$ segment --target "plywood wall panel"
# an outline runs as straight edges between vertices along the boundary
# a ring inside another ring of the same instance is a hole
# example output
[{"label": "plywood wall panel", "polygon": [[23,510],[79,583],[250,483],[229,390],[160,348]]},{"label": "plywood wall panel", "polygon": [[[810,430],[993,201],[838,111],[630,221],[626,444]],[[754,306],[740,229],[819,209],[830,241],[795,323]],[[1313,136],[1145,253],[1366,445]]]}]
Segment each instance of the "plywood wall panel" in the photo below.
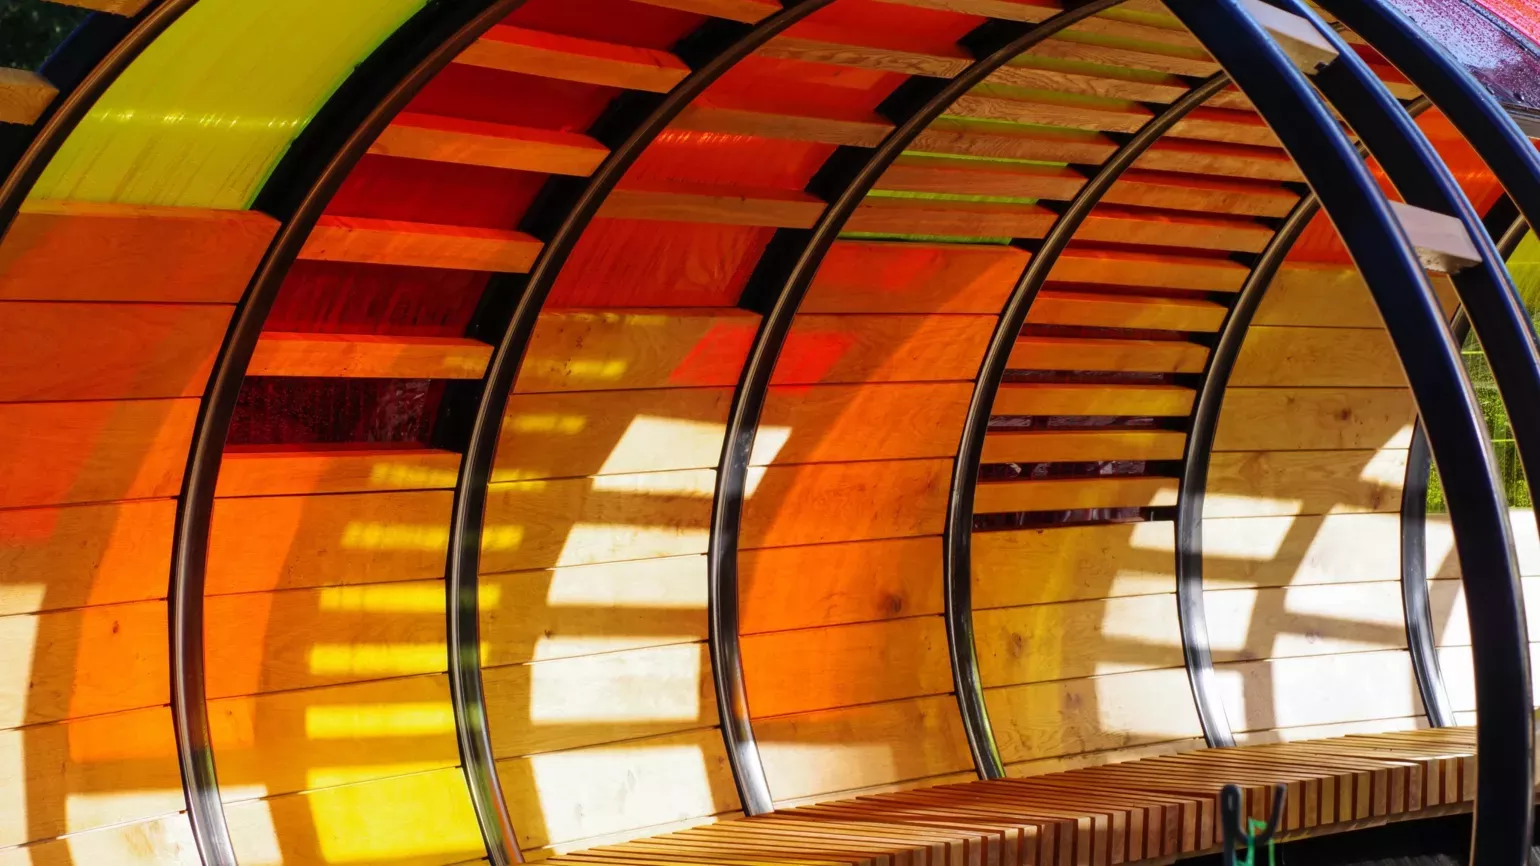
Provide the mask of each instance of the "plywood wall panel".
[{"label": "plywood wall panel", "polygon": [[772,381],[781,385],[824,383],[972,380],[975,376],[996,322],[993,316],[840,316],[799,315],[794,323]]},{"label": "plywood wall panel", "polygon": [[870,313],[967,313],[998,314],[1006,296],[1029,260],[1029,255],[1018,247],[847,240],[836,242],[824,260],[800,308],[803,313],[865,312]]},{"label": "plywood wall panel", "polygon": [[944,624],[940,617],[915,617],[906,619],[744,636],[741,645],[751,713],[758,718],[945,693],[952,689]]},{"label": "plywood wall panel", "polygon": [[1376,513],[1257,517],[1232,519],[1204,519],[1204,574],[1206,585],[1216,588],[1247,586],[1278,586],[1398,580],[1400,573],[1400,517],[1398,512]]},{"label": "plywood wall panel", "polygon": [[634,311],[547,311],[540,316],[513,390],[518,393],[704,386],[732,387],[737,384],[739,371],[758,325],[758,317],[739,309],[710,309]]},{"label": "plywood wall panel", "polygon": [[7,647],[4,679],[0,679],[0,727],[15,727],[125,711],[164,704],[170,699],[165,605],[157,602],[141,602],[0,617],[0,646]]},{"label": "plywood wall panel", "polygon": [[1249,661],[1406,648],[1405,622],[1399,581],[1313,585],[1210,591],[1204,595],[1215,662]]}]

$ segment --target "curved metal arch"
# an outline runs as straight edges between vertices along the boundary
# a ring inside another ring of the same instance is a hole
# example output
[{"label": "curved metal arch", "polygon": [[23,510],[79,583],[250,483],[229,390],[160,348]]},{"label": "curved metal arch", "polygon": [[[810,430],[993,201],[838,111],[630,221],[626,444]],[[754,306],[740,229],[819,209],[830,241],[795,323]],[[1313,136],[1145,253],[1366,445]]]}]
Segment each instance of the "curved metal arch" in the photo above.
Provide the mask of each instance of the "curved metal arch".
[{"label": "curved metal arch", "polygon": [[[448,581],[451,678],[455,688],[476,699],[472,704],[483,708],[469,743],[479,751],[476,760],[495,781],[485,715],[479,659],[478,587],[481,538],[491,471],[507,402],[542,307],[558,275],[590,222],[626,171],[663,130],[709,86],[740,61],[781,32],[833,0],[799,0],[761,21],[697,67],[636,123],[593,174],[542,249],[493,354],[469,428],[469,436],[456,486],[449,541]],[[739,778],[737,763],[733,764],[735,780]],[[494,866],[509,863],[493,858]],[[740,781],[740,796],[747,796]]]},{"label": "curved metal arch", "polygon": [[[1530,760],[1513,760],[1515,753],[1531,754],[1532,733],[1528,695],[1527,647],[1517,595],[1516,555],[1490,443],[1478,405],[1427,278],[1386,199],[1325,106],[1315,98],[1306,79],[1277,46],[1233,0],[1168,0],[1168,7],[1234,77],[1312,183],[1369,286],[1427,424],[1433,452],[1448,472],[1447,490],[1464,573],[1494,583],[1472,598],[1471,615],[1478,659],[1496,654],[1506,677],[1478,677],[1477,701],[1482,720],[1478,735],[1478,800],[1472,846],[1473,866],[1511,866],[1529,855],[1532,788]],[[1353,59],[1351,54],[1339,58],[1327,71]],[[1404,135],[1399,123],[1388,127]]]},{"label": "curved metal arch", "polygon": [[140,54],[198,0],[160,0],[130,19],[97,12],[78,28],[44,68],[47,78],[61,91],[36,123],[13,134],[19,137],[13,143],[0,138],[0,159],[14,159],[0,185],[0,237],[4,236],[25,199],[53,157],[104,92]]},{"label": "curved metal arch", "polygon": [[499,22],[524,0],[478,0],[460,4],[430,4],[389,37],[342,85],[278,165],[254,206],[283,222],[248,287],[218,355],[199,412],[178,505],[168,600],[172,714],[180,768],[193,834],[202,862],[211,866],[238,866],[224,812],[209,727],[204,662],[204,592],[214,495],[224,447],[239,392],[264,323],[284,279],[329,201],[390,120],[443,68],[482,33]]}]

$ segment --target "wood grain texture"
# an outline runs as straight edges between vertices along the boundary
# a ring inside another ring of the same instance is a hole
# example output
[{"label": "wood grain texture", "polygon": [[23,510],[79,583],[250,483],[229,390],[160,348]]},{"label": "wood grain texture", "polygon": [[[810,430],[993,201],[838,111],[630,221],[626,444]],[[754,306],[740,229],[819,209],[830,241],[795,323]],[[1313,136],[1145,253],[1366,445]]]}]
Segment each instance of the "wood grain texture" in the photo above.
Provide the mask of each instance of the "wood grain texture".
[{"label": "wood grain texture", "polygon": [[771,382],[778,385],[829,383],[973,380],[996,323],[993,316],[938,315],[934,316],[890,315],[864,316],[836,315],[800,315],[794,321]]},{"label": "wood grain texture", "polygon": [[1383,329],[1332,329],[1266,326],[1254,326],[1248,332],[1232,374],[1230,387],[1260,386],[1327,387],[1405,387],[1405,378],[1388,336]]},{"label": "wood grain texture", "polygon": [[805,22],[786,34],[775,36],[755,53],[764,57],[810,63],[852,67],[909,75],[948,78],[955,76],[969,65],[971,58],[960,48],[949,51],[923,52],[882,44],[880,34],[872,34],[875,38],[858,42],[865,34],[858,34],[849,29],[809,22]]},{"label": "wood grain texture", "polygon": [[[1383,324],[1373,298],[1355,267],[1336,264],[1300,262],[1290,264],[1279,271],[1264,295],[1253,321],[1254,325],[1297,325],[1336,328],[1382,328]],[[1458,303],[1452,283],[1446,275],[1429,273],[1430,280],[1447,313],[1452,315]]]},{"label": "wood grain texture", "polygon": [[0,615],[25,613],[165,598],[176,504],[172,499],[160,500],[48,508],[8,509],[0,513],[0,580]]},{"label": "wood grain texture", "polygon": [[589,176],[610,152],[596,140],[582,134],[472,120],[456,117],[404,111],[395,118],[370,147],[369,152],[386,156],[574,176]]},{"label": "wood grain texture", "polygon": [[811,228],[825,209],[824,202],[809,194],[798,191],[763,190],[741,190],[733,187],[675,183],[657,187],[621,186],[608,195],[597,214],[604,218],[704,223],[785,228]]},{"label": "wood grain texture", "polygon": [[886,460],[951,456],[956,452],[966,407],[972,393],[972,383],[904,383],[859,385],[777,386],[770,388],[751,458],[751,465]]},{"label": "wood grain texture", "polygon": [[[1215,670],[1228,717],[1235,730],[1242,731],[1405,717],[1422,712],[1412,674],[1409,656],[1404,650],[1225,664]],[[1376,688],[1364,688],[1365,683],[1376,683]]]},{"label": "wood grain texture", "polygon": [[1004,383],[1000,387],[991,411],[993,415],[1024,416],[1066,415],[1139,416],[1166,416],[1187,415],[1195,395],[1191,389],[1174,386],[1117,386],[1068,384]]},{"label": "wood grain texture", "polygon": [[627,46],[502,24],[492,28],[456,58],[455,62],[550,78],[636,90],[666,93],[689,73],[689,68],[675,56],[663,51]]},{"label": "wood grain texture", "polygon": [[58,95],[58,90],[42,76],[28,70],[0,67],[0,122],[24,125],[30,125],[36,122]]},{"label": "wood grain texture", "polygon": [[357,217],[322,216],[299,254],[299,259],[337,261],[417,267],[521,273],[531,267],[542,246],[537,239],[521,232],[460,226],[447,226]]},{"label": "wood grain texture", "polygon": [[1288,156],[1278,148],[1238,145],[1188,139],[1169,139],[1154,143],[1133,165],[1139,169],[1215,175],[1266,180],[1300,182],[1303,178],[1298,168]]},{"label": "wood grain texture", "polygon": [[952,688],[944,621],[937,615],[745,636],[741,643],[751,713],[758,718],[948,693]]},{"label": "wood grain texture", "polygon": [[1013,762],[1196,737],[1202,733],[1190,701],[1171,699],[1189,687],[1185,671],[1181,668],[1110,675],[1105,677],[1021,685],[986,691],[985,698],[1003,760]]},{"label": "wood grain texture", "polygon": [[[974,533],[972,540],[972,579],[975,610],[1170,592],[1174,590],[1174,528],[1169,521],[1154,521],[1135,524],[1112,524]],[[1023,574],[1032,575],[1030,580],[1020,579]]]},{"label": "wood grain texture", "polygon": [[1215,451],[1253,451],[1403,448],[1408,446],[1416,409],[1410,392],[1404,388],[1239,388],[1226,391],[1214,444]]},{"label": "wood grain texture", "polygon": [[968,313],[997,314],[1030,257],[1020,248],[1006,246],[841,240],[835,243],[820,266],[799,313]]},{"label": "wood grain texture", "polygon": [[740,542],[742,549],[939,534],[942,528],[944,503],[950,485],[951,459],[917,460],[775,466],[750,472],[750,493],[744,504]]},{"label": "wood grain texture", "polygon": [[740,606],[740,631],[744,634],[802,629],[942,613],[941,584],[941,544],[937,536],[750,550],[739,554]]},{"label": "wood grain texture", "polygon": [[741,310],[714,308],[659,311],[547,311],[540,316],[515,387],[515,393],[705,386],[734,387],[759,321],[757,316]]},{"label": "wood grain texture", "polygon": [[226,449],[222,459],[216,491],[218,497],[290,495],[453,488],[461,459],[457,453],[439,449],[326,447],[322,446],[270,447],[235,446]]},{"label": "wood grain texture", "polygon": [[1033,48],[1033,52],[1040,56],[1148,70],[1188,76],[1207,77],[1220,70],[1202,49],[1150,45],[1137,48],[1117,47],[1119,42],[1094,38],[1094,34],[1073,34],[1047,40]]},{"label": "wood grain texture", "polygon": [[1209,591],[1204,595],[1215,662],[1227,662],[1328,655],[1406,648],[1406,633],[1399,581],[1371,583],[1349,583]]},{"label": "wood grain texture", "polygon": [[1394,513],[1345,514],[1210,519],[1204,519],[1204,561],[1205,581],[1219,587],[1274,586],[1399,580],[1399,515]]},{"label": "wood grain texture", "polygon": [[974,510],[976,514],[1075,510],[1082,509],[1136,507],[1162,507],[1176,504],[1176,479],[1130,476],[1126,477],[1057,479],[999,482],[980,482],[977,488]]},{"label": "wood grain texture", "polygon": [[892,122],[873,112],[854,116],[819,113],[811,106],[778,106],[772,110],[753,105],[737,105],[715,102],[707,95],[696,100],[673,121],[670,128],[679,130],[753,136],[771,139],[875,148],[893,128]]},{"label": "wood grain texture", "polygon": [[207,594],[246,593],[310,587],[331,587],[439,577],[443,575],[452,493],[433,490],[302,496],[269,496],[217,499],[213,510],[207,585]]},{"label": "wood grain texture", "polygon": [[1174,594],[1160,594],[981,610],[974,615],[980,675],[986,688],[1181,666],[1182,643]]},{"label": "wood grain texture", "polygon": [[1396,448],[1377,451],[1304,451],[1216,453],[1211,461],[1207,493],[1204,503],[1204,517],[1227,517],[1367,512],[1399,510],[1407,453]]},{"label": "wood grain texture", "polygon": [[472,339],[354,334],[269,332],[260,337],[248,367],[248,375],[342,378],[466,379],[480,379],[493,352],[490,345]]},{"label": "wood grain texture", "polygon": [[1026,159],[1083,164],[1099,164],[1118,148],[1110,138],[1098,132],[1067,129],[1020,127],[961,117],[943,117],[936,120],[917,137],[912,150],[993,158]]},{"label": "wood grain texture", "polygon": [[92,862],[121,864],[125,866],[197,866],[201,863],[190,824],[185,814],[172,814],[41,841],[23,847],[0,849],[0,866],[30,866],[45,862]]},{"label": "wood grain texture", "polygon": [[1082,246],[1072,246],[1063,253],[1050,272],[1050,283],[1085,283],[1194,291],[1235,292],[1241,288],[1249,271],[1244,265],[1222,256],[1201,256]]},{"label": "wood grain texture", "polygon": [[0,245],[0,300],[133,301],[205,303],[230,303],[239,300],[278,226],[272,218],[254,211],[231,211],[47,200],[25,201]]},{"label": "wood grain texture", "polygon": [[0,404],[0,450],[7,454],[6,483],[0,487],[0,506],[13,507],[172,497],[179,492],[199,403],[195,399],[118,401]]},{"label": "wood grain texture", "polygon": [[747,23],[755,23],[781,9],[780,4],[771,0],[641,0],[648,5],[690,12]]},{"label": "wood grain texture", "polygon": [[1033,337],[1019,337],[1014,343],[1006,365],[1010,370],[1069,370],[1172,373],[1201,373],[1205,368],[1208,356],[1207,346],[1176,340],[1128,340],[1124,339]]},{"label": "wood grain texture", "polygon": [[1227,312],[1227,307],[1209,301],[1119,294],[1115,295],[1052,290],[1041,290],[1028,312],[1027,323],[1097,327],[1212,332],[1219,330]]},{"label": "wood grain texture", "polygon": [[191,397],[202,394],[232,310],[224,305],[107,304],[0,302],[0,401],[86,400]]},{"label": "wood grain texture", "polygon": [[12,616],[0,618],[0,639],[6,647],[23,648],[27,655],[17,659],[15,672],[8,663],[6,679],[0,681],[0,728],[18,727],[157,706],[169,701],[168,656],[166,642],[166,605],[159,602],[137,602]]},{"label": "wood grain texture", "polygon": [[1180,460],[1184,452],[1186,434],[1179,431],[1153,430],[1107,430],[1067,430],[1022,431],[1006,430],[989,431],[985,436],[982,463],[1086,462],[1116,460]]}]

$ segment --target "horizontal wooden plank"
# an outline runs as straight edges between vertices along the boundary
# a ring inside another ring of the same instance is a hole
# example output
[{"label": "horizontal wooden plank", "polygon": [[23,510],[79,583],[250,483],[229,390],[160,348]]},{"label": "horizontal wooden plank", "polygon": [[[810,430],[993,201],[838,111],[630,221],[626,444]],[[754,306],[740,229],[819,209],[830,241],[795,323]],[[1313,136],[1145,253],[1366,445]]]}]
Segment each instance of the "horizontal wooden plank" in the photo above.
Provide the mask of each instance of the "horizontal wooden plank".
[{"label": "horizontal wooden plank", "polygon": [[1234,292],[1241,288],[1250,271],[1245,265],[1223,256],[1200,256],[1169,253],[1155,253],[1113,248],[1102,248],[1077,245],[1065,250],[1050,272],[1050,283],[1086,283],[1195,291]]},{"label": "horizontal wooden plank", "polygon": [[770,388],[751,458],[751,464],[832,462],[953,456],[956,452],[965,411],[973,390],[972,382],[920,383],[861,385],[777,386]]},{"label": "horizontal wooden plank", "polygon": [[1198,373],[1204,371],[1208,355],[1208,347],[1179,340],[1144,340],[1073,337],[1017,337],[1007,361],[1008,370],[1069,370],[1173,373]]},{"label": "horizontal wooden plank", "polygon": [[124,866],[197,866],[200,862],[190,822],[184,812],[103,828],[37,842],[25,847],[0,849],[0,866],[33,866],[37,863],[56,862],[83,862],[120,864]]},{"label": "horizontal wooden plank", "polygon": [[351,334],[269,332],[261,334],[248,368],[248,376],[274,376],[439,379],[480,379],[491,357],[492,347],[477,340],[454,338]]},{"label": "horizontal wooden plank", "polygon": [[1399,510],[1406,465],[1406,451],[1397,449],[1345,451],[1228,452],[1213,454],[1203,512],[1205,517],[1262,516],[1390,511]]},{"label": "horizontal wooden plank", "polygon": [[975,641],[978,652],[980,676],[986,688],[1181,666],[1183,662],[1182,643],[1174,594],[1162,594],[981,610],[974,613]]},{"label": "horizontal wooden plank", "polygon": [[974,380],[997,319],[993,316],[938,315],[934,316],[894,315],[856,316],[844,315],[800,315],[794,322],[772,379],[776,385],[900,381]]},{"label": "horizontal wooden plank", "polygon": [[1371,583],[1351,583],[1211,591],[1204,593],[1211,645],[1215,662],[1249,661],[1406,648],[1406,629],[1399,581]]},{"label": "horizontal wooden plank", "polygon": [[689,73],[689,67],[673,55],[663,51],[622,45],[501,24],[492,28],[456,58],[455,62],[550,78],[636,90],[666,93]]},{"label": "horizontal wooden plank", "polygon": [[[1465,588],[1460,580],[1431,580],[1428,591],[1435,644],[1440,647],[1471,645],[1471,637]],[[1525,603],[1528,641],[1540,643],[1540,577],[1526,576],[1521,581]],[[1396,610],[1400,610],[1398,600]]]},{"label": "horizontal wooden plank", "polygon": [[258,212],[49,200],[25,201],[0,245],[0,300],[137,301],[205,303],[235,302],[241,297],[278,226],[277,221]]},{"label": "horizontal wooden plank", "polygon": [[[1336,328],[1383,328],[1383,323],[1372,296],[1357,269],[1349,265],[1301,262],[1291,264],[1279,270],[1263,297],[1253,321],[1255,325],[1301,325]],[[1452,315],[1458,303],[1452,283],[1445,274],[1429,274],[1431,282],[1447,313]]]},{"label": "horizontal wooden plank", "polygon": [[1255,388],[1233,387],[1226,391],[1214,444],[1215,451],[1330,450],[1408,447],[1416,407],[1407,388],[1297,388],[1283,387]]},{"label": "horizontal wooden plank", "polygon": [[272,496],[217,499],[213,509],[206,590],[207,594],[245,593],[306,587],[329,587],[442,577],[445,562],[452,495],[447,489],[305,496]]},{"label": "horizontal wooden plank", "polygon": [[785,228],[810,228],[824,211],[825,203],[813,196],[799,191],[743,190],[732,187],[677,183],[658,188],[642,187],[619,187],[609,195],[599,209],[598,216],[605,218],[686,222]]},{"label": "horizontal wooden plank", "polygon": [[948,78],[956,75],[970,64],[971,58],[960,48],[949,51],[915,51],[882,43],[881,34],[873,34],[864,41],[858,41],[868,36],[847,28],[809,22],[801,24],[785,34],[774,37],[756,52],[761,56],[778,59],[885,71],[899,74]]},{"label": "horizontal wooden plank", "polygon": [[1392,344],[1384,329],[1303,328],[1297,327],[1254,326],[1248,332],[1232,373],[1230,387],[1258,386],[1359,387],[1404,387],[1406,381]]},{"label": "horizontal wooden plank", "polygon": [[952,687],[944,621],[938,615],[745,636],[741,643],[747,690],[752,716],[765,717],[948,693]]},{"label": "horizontal wooden plank", "polygon": [[1067,36],[1046,40],[1033,48],[1034,53],[1041,56],[1141,69],[1197,77],[1207,77],[1220,70],[1218,66],[1202,49],[1135,43],[1138,47],[1120,47],[1128,43],[1107,39],[1099,34],[1073,34],[1074,38]]},{"label": "horizontal wooden plank", "polygon": [[589,176],[609,154],[609,150],[592,137],[581,134],[414,112],[403,112],[391,122],[370,147],[370,152],[386,156],[574,176]]},{"label": "horizontal wooden plank", "polygon": [[1406,651],[1387,651],[1225,664],[1217,668],[1217,681],[1232,726],[1237,732],[1365,720],[1390,719],[1420,714],[1422,710]]},{"label": "horizontal wooden plank", "polygon": [[1175,478],[1128,476],[997,482],[982,482],[978,484],[974,508],[975,514],[1028,512],[1131,507],[1158,507],[1174,505],[1176,501],[1177,483]]},{"label": "horizontal wooden plank", "polygon": [[13,507],[171,497],[179,493],[199,404],[194,399],[91,402],[0,404],[0,453],[8,454],[6,483],[0,487],[0,506]]},{"label": "horizontal wooden plank", "polygon": [[[1456,724],[1471,726],[1477,725],[1474,667],[1471,649],[1460,645],[1438,648],[1438,660],[1449,692],[1451,708],[1455,711]],[[1540,644],[1531,643],[1529,649],[1531,667],[1540,661]]]},{"label": "horizontal wooden plank", "polygon": [[[1186,82],[1177,76],[1146,71],[1089,65],[1025,53],[987,76],[984,83],[1005,85],[1070,94],[1165,104],[1178,98],[1188,91]],[[1108,24],[1115,23],[1107,19],[1093,19],[1080,22],[1095,21]]]},{"label": "horizontal wooden plank", "polygon": [[729,388],[678,388],[613,391],[585,391],[561,393],[513,394],[507,403],[491,480],[506,481],[715,467],[719,463],[732,392]]},{"label": "horizontal wooden plank", "polygon": [[[1455,554],[1453,534],[1449,515],[1445,513],[1432,513],[1426,517],[1426,534],[1429,577],[1438,578],[1458,578],[1462,572]],[[1536,530],[1536,514],[1533,508],[1510,508],[1510,520],[1517,552],[1520,574],[1526,576],[1540,576],[1540,537]]]},{"label": "horizontal wooden plank", "polygon": [[648,5],[684,11],[753,24],[781,9],[780,4],[771,0],[640,0]]},{"label": "horizontal wooden plank", "polygon": [[995,415],[1016,416],[1087,415],[1116,416],[1168,416],[1187,415],[1195,395],[1191,389],[1174,386],[1118,386],[1066,384],[1006,383],[1000,386],[991,413]]},{"label": "horizontal wooden plank", "polygon": [[31,725],[157,706],[169,701],[168,652],[166,642],[166,605],[158,600],[0,617],[0,643],[20,655],[15,666],[8,663],[6,677],[0,680],[0,729]]},{"label": "horizontal wooden plank", "polygon": [[450,226],[357,217],[322,216],[299,254],[300,259],[381,264],[401,266],[522,273],[532,266],[542,247],[537,239],[521,232],[460,226]]},{"label": "horizontal wooden plank", "polygon": [[1181,460],[1184,452],[1187,434],[1179,431],[1157,430],[1007,430],[992,430],[985,435],[982,463],[1022,462],[1027,463],[1068,461],[1073,462],[1119,460]]},{"label": "horizontal wooden plank", "polygon": [[989,690],[984,695],[1003,761],[1014,762],[1111,749],[1201,736],[1201,730],[1191,701],[1177,698],[1191,692],[1186,672],[1178,668],[1054,682],[1029,684]]},{"label": "horizontal wooden plank", "polygon": [[0,302],[0,402],[23,401],[190,397],[202,395],[232,311],[224,305]]},{"label": "horizontal wooden plank", "polygon": [[758,316],[738,309],[712,308],[659,311],[548,311],[541,314],[514,388],[515,392],[588,391],[666,387],[734,386],[758,325]]},{"label": "horizontal wooden plank", "polygon": [[749,550],[739,554],[740,630],[743,634],[801,629],[941,613],[941,542],[936,536]]},{"label": "horizontal wooden plank", "polygon": [[750,491],[742,512],[740,545],[744,548],[770,547],[883,538],[894,538],[940,534],[944,520],[945,499],[950,487],[951,459],[916,460],[774,466],[750,472]]},{"label": "horizontal wooden plank", "polygon": [[1091,131],[1006,125],[984,120],[956,117],[942,117],[933,122],[917,136],[911,149],[924,152],[957,154],[995,158],[1027,159],[1082,164],[1098,164],[1118,148],[1108,136]]},{"label": "horizontal wooden plank", "polygon": [[0,572],[16,578],[0,583],[0,615],[15,614],[164,598],[167,590],[176,502],[170,499],[63,507],[0,510]]},{"label": "horizontal wooden plank", "polygon": [[1277,184],[1223,177],[1199,177],[1192,174],[1156,172],[1137,170],[1126,172],[1108,192],[1106,198],[1108,203],[1267,217],[1281,217],[1286,215],[1300,199],[1296,193]]},{"label": "horizontal wooden plank", "polygon": [[440,449],[303,446],[233,446],[226,449],[222,458],[216,491],[218,497],[283,495],[453,488],[458,474],[460,454]]},{"label": "horizontal wooden plank", "polygon": [[0,122],[24,125],[31,125],[39,119],[58,95],[58,89],[39,74],[28,70],[0,67]]},{"label": "horizontal wooden plank", "polygon": [[854,116],[840,116],[816,113],[813,106],[777,105],[773,110],[758,105],[737,105],[714,101],[708,96],[696,100],[673,121],[671,128],[679,130],[753,136],[772,139],[865,147],[875,147],[893,130],[892,122],[874,113]]},{"label": "horizontal wooden plank", "polygon": [[707,572],[704,555],[645,559],[541,570],[482,575],[479,609],[483,644],[483,664],[488,667],[658,646],[696,643],[706,639]]},{"label": "horizontal wooden plank", "polygon": [[1010,246],[842,240],[835,243],[822,263],[800,308],[800,313],[998,313],[1029,260],[1029,253]]},{"label": "horizontal wooden plank", "polygon": [[1363,513],[1203,520],[1205,585],[1222,587],[1298,585],[1398,580],[1400,575],[1399,513]]},{"label": "horizontal wooden plank", "polygon": [[[974,610],[1168,592],[1174,589],[1174,530],[1171,522],[1155,521],[1135,524],[1110,524],[974,533],[971,541]],[[1021,579],[1022,574],[1032,574],[1030,581]]]},{"label": "horizontal wooden plank", "polygon": [[1028,313],[1027,323],[1098,327],[1213,332],[1220,328],[1228,312],[1226,306],[1207,301],[1119,294],[1105,294],[1052,290],[1042,290],[1037,295]]}]

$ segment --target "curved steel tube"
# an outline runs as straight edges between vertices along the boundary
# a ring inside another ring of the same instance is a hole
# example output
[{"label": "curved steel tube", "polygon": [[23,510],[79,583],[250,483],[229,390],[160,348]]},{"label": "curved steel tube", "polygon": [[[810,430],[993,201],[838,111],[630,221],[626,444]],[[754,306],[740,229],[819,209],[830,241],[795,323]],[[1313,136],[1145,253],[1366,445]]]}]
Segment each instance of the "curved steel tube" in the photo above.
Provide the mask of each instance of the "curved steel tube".
[{"label": "curved steel tube", "polygon": [[[1464,575],[1480,575],[1492,588],[1473,582],[1471,616],[1478,663],[1492,655],[1507,677],[1478,678],[1478,708],[1482,721],[1478,734],[1478,799],[1472,848],[1472,866],[1515,866],[1528,856],[1532,770],[1528,760],[1513,760],[1516,754],[1529,755],[1532,734],[1528,693],[1527,647],[1518,600],[1516,556],[1490,442],[1478,404],[1425,273],[1384,196],[1340,128],[1281,49],[1231,0],[1169,0],[1168,6],[1237,81],[1312,183],[1371,290],[1428,427],[1430,443],[1448,478],[1446,486]],[[1327,68],[1323,84],[1331,83],[1331,70],[1354,59],[1350,52]],[[1360,130],[1367,138],[1380,130]]]},{"label": "curved steel tube", "polygon": [[[591,177],[562,222],[556,227],[531,271],[511,317],[492,357],[474,414],[457,484],[449,541],[448,579],[452,683],[468,695],[481,696],[482,682],[479,664],[479,616],[477,608],[481,536],[492,467],[506,404],[541,309],[563,265],[608,195],[633,163],[676,116],[731,67],[790,26],[833,0],[802,0],[757,23],[724,50],[704,62],[670,92],[625,136]],[[475,719],[471,745],[481,752],[476,761],[491,770],[492,754],[484,717]],[[745,791],[737,762],[731,764],[742,795]],[[724,716],[722,722],[725,730],[731,722]]]},{"label": "curved steel tube", "polygon": [[[50,81],[62,90],[37,123],[23,130],[28,136],[0,184],[0,238],[4,235],[16,216],[23,202],[52,158],[100,97],[126,68],[197,0],[165,0],[147,7],[132,19],[113,20],[114,16],[96,13],[69,40],[83,38],[92,43],[100,39],[111,39],[111,32],[100,35],[84,31],[98,26],[116,32],[120,27],[128,31],[107,47],[98,60],[71,81],[52,76]],[[67,42],[62,50],[69,51],[72,46]]]},{"label": "curved steel tube", "polygon": [[485,30],[496,24],[524,0],[478,0],[474,3],[430,5],[389,38],[345,82],[305,133],[298,138],[265,187],[255,207],[283,219],[283,225],[272,242],[245,295],[219,353],[200,411],[178,506],[169,593],[172,712],[180,766],[194,838],[203,862],[212,866],[238,866],[224,813],[209,728],[204,663],[204,592],[215,487],[236,400],[260,333],[280,286],[327,203],[385,126],[431,78]]}]

